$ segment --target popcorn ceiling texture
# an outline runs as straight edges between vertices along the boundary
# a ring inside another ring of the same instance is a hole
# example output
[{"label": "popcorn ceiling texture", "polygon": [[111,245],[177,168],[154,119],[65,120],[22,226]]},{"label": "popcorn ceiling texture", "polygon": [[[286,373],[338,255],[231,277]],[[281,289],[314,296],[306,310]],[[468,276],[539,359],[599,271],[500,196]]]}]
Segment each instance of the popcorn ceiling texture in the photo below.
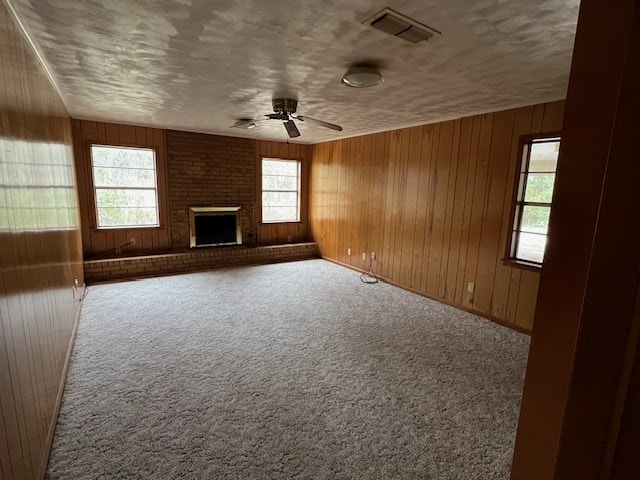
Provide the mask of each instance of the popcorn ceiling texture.
[{"label": "popcorn ceiling texture", "polygon": [[[301,123],[301,142],[312,143],[565,98],[577,17],[579,0],[478,0],[398,1],[391,5],[399,11],[444,33],[424,44],[413,45],[361,24],[362,20],[389,5],[387,0],[322,1],[306,0],[257,1],[161,0],[151,2],[124,0],[11,0],[23,24],[49,65],[74,117],[275,140],[288,138],[280,122],[264,122],[252,130],[228,129],[238,118],[255,118],[271,111],[272,96],[291,96],[298,99],[300,113],[343,125],[343,133]],[[381,64],[385,82],[374,89],[358,90],[340,86],[339,79],[350,64],[367,60]]]},{"label": "popcorn ceiling texture", "polygon": [[362,284],[357,273],[321,260],[239,268],[91,287],[83,307],[49,463],[48,479],[329,479],[508,479],[528,348],[529,337],[472,315],[386,284]]}]

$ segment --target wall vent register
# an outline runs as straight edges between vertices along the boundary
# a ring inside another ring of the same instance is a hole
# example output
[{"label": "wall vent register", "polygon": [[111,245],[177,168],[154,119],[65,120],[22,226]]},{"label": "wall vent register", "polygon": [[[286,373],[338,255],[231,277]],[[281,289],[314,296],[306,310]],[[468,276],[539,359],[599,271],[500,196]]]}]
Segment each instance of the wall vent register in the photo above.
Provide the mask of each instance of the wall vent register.
[{"label": "wall vent register", "polygon": [[416,21],[389,8],[385,8],[371,17],[367,18],[363,23],[386,33],[397,37],[409,42],[415,44],[428,40],[435,35],[439,35],[441,32]]}]

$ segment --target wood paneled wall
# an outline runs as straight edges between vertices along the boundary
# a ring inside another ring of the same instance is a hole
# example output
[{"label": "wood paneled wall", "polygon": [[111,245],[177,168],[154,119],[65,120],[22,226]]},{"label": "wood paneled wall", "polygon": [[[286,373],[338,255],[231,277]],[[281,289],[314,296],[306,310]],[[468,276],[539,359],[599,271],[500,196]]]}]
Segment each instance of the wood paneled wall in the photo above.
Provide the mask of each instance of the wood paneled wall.
[{"label": "wood paneled wall", "polygon": [[[165,131],[161,129],[74,119],[72,123],[73,130],[74,152],[78,174],[78,188],[80,200],[83,251],[86,258],[97,257],[111,257],[129,254],[158,252],[170,249],[171,243],[168,211],[167,162]],[[100,144],[154,148],[156,152],[160,228],[103,229],[97,229],[90,151],[90,146],[95,143]]]},{"label": "wood paneled wall", "polygon": [[79,304],[71,297],[75,278],[82,282],[82,261],[72,149],[71,122],[60,99],[4,4],[0,3],[0,357],[0,479],[33,479],[43,473],[55,422],[67,360]]},{"label": "wood paneled wall", "polygon": [[[385,279],[392,283],[526,331],[531,331],[540,273],[507,265],[502,261],[510,228],[509,219],[520,135],[533,133],[561,131],[564,102],[559,101],[454,120],[314,145],[312,155],[310,201],[311,232],[324,257],[360,269],[369,263],[361,258],[362,253],[376,252],[375,270]],[[476,284],[474,294],[468,292],[468,282]],[[353,255],[346,255],[349,247]]]},{"label": "wood paneled wall", "polygon": [[[266,141],[256,141],[255,151],[256,155],[256,215],[258,239],[259,244],[264,245],[308,241],[309,233],[309,211],[308,206],[309,178],[311,154],[311,146],[305,145]],[[297,223],[261,223],[261,161],[262,157],[301,160],[301,196],[300,215],[301,221]]]}]

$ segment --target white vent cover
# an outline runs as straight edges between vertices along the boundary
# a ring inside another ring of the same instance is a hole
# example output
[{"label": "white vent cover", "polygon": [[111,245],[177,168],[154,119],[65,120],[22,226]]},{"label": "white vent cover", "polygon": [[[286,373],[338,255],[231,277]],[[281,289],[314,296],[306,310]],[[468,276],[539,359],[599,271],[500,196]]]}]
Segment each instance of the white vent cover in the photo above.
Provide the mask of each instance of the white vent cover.
[{"label": "white vent cover", "polygon": [[398,37],[415,44],[425,41],[435,35],[439,35],[441,32],[418,22],[389,8],[386,8],[363,21],[364,25],[370,26],[391,35]]}]

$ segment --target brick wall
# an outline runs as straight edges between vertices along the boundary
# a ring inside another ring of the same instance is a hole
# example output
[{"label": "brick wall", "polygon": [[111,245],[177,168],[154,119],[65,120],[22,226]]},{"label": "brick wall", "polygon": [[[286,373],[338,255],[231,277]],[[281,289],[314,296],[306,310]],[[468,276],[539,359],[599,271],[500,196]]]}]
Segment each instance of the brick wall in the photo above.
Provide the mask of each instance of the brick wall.
[{"label": "brick wall", "polygon": [[166,134],[167,140],[167,158],[172,249],[181,250],[189,247],[189,221],[188,206],[242,206],[239,215],[241,223],[244,244],[251,244],[255,234],[253,215],[256,195],[255,142],[249,139],[167,130]]},{"label": "brick wall", "polygon": [[95,260],[84,261],[85,280],[88,284],[109,281],[210,270],[215,268],[245,265],[275,263],[318,258],[319,254],[316,243],[311,242],[294,244],[254,247],[237,246],[203,249],[197,249],[184,252],[113,259]]}]

